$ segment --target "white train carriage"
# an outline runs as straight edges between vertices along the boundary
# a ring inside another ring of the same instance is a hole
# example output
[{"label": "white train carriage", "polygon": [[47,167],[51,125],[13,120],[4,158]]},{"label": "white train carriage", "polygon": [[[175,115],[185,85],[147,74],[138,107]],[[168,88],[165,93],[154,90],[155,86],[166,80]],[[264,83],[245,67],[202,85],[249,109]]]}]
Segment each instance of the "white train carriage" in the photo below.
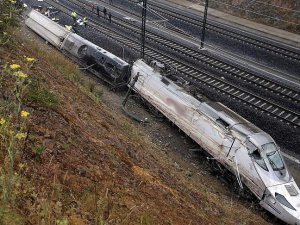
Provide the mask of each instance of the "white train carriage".
[{"label": "white train carriage", "polygon": [[128,78],[129,74],[130,67],[128,63],[120,58],[100,47],[85,39],[78,35],[71,32],[35,10],[31,10],[27,15],[25,22],[26,25],[54,46],[73,58],[79,63],[84,66],[89,70],[100,78],[114,85],[126,82]]},{"label": "white train carriage", "polygon": [[34,10],[30,10],[25,21],[25,24],[35,32],[38,34],[54,46],[60,49],[63,41],[70,33],[67,29],[63,27],[58,25],[58,24],[47,17],[38,12]]},{"label": "white train carriage", "polygon": [[239,182],[242,181],[253,193],[260,201],[260,205],[282,220],[290,224],[296,224],[300,225],[300,203],[299,188],[290,175],[279,149],[275,142],[270,136],[248,121],[220,103],[212,102],[201,102],[188,94],[181,88],[160,74],[142,60],[138,60],[133,65],[131,75],[131,83],[138,74],[138,79],[134,86],[134,90],[155,107],[171,121],[175,124],[195,141],[215,159],[236,175]]}]

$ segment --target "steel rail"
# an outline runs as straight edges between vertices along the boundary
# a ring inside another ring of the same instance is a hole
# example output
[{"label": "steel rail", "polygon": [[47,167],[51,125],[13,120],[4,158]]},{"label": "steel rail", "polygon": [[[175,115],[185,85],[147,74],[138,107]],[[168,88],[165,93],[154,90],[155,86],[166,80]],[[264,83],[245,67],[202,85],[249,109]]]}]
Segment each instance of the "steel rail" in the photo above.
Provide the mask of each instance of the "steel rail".
[{"label": "steel rail", "polygon": [[[291,110],[285,108],[259,96],[244,89],[237,87],[222,79],[214,76],[208,73],[203,72],[191,65],[184,63],[173,57],[169,56],[162,52],[157,50],[151,49],[146,46],[145,53],[148,57],[158,60],[171,65],[176,68],[185,79],[187,81],[191,83],[196,86],[202,84],[214,89],[218,92],[226,94],[232,98],[242,102],[263,112],[270,116],[271,115],[288,124],[291,124],[295,127],[300,128],[300,114]],[[103,35],[108,36],[115,41],[119,41],[121,43],[138,52],[140,48],[140,43],[129,38],[125,35],[119,33],[111,29],[98,24],[98,22],[91,20],[93,23],[88,26],[92,28]],[[69,9],[68,13],[64,12],[67,16],[71,17],[70,15],[71,9],[62,5],[60,6]],[[55,7],[55,5],[51,4],[47,0],[47,3]]]},{"label": "steel rail", "polygon": [[[290,59],[294,60],[298,62],[300,61],[300,53],[297,52],[290,49],[288,49],[269,43],[265,40],[258,40],[257,38],[251,37],[247,34],[242,34],[246,32],[245,30],[237,31],[229,30],[223,27],[228,26],[218,22],[218,23],[222,25],[213,24],[210,20],[209,22],[208,20],[206,29],[208,29],[219,34],[229,37],[236,40],[241,41],[249,45],[253,45],[266,50]],[[155,1],[149,1],[149,5],[150,5],[158,11],[164,14],[181,21],[192,24],[194,26],[198,27],[202,27],[202,18],[198,20],[190,16],[181,14],[177,10],[176,12],[166,8],[162,8],[156,5]]]},{"label": "steel rail", "polygon": [[[195,50],[182,44],[171,41],[167,39],[162,36],[148,30],[146,38],[153,41],[182,54],[199,61],[199,63],[209,66],[217,72],[224,72],[228,75],[241,79],[251,85],[253,84],[257,87],[263,88],[264,90],[275,94],[284,98],[283,100],[291,100],[295,103],[300,103],[300,93],[290,88],[277,83],[269,79],[264,78],[258,75],[249,72],[241,67],[231,65],[233,64],[226,63],[216,58]],[[128,26],[125,28],[132,30],[134,33],[139,32],[140,28],[132,24],[127,21],[120,18],[115,18],[123,23],[122,24],[114,23],[118,26],[124,28],[124,23]],[[83,6],[77,3],[79,2],[86,6],[86,4],[79,0],[76,3],[72,2],[79,7]],[[91,10],[88,11],[92,12]]]},{"label": "steel rail", "polygon": [[[235,27],[234,29],[238,31],[229,30],[223,27],[228,27],[233,28],[227,25],[220,22],[212,21],[207,21],[207,29],[208,29],[224,36],[230,37],[230,38],[235,40],[240,41],[249,45],[255,46],[259,48],[265,49],[266,51],[281,55],[281,56],[295,60],[298,62],[300,61],[300,51],[299,53],[295,51],[284,48],[274,44],[268,43],[267,40],[259,40],[253,37],[248,37],[252,34],[243,30],[238,30]],[[198,20],[191,16],[185,15],[181,13],[172,11],[172,10],[166,8],[162,9],[158,6],[154,5],[154,3],[159,4],[154,1],[149,1],[148,4],[153,6],[151,7],[156,7],[156,10],[162,12],[165,16],[166,14],[171,17],[179,20],[185,22],[187,22],[193,25],[201,28],[202,18]],[[135,16],[140,18],[140,15],[133,12],[118,6],[114,5],[112,6],[127,13]],[[185,33],[171,28],[167,28],[178,32],[186,37],[190,37]],[[104,0],[97,0],[106,4],[108,3]],[[135,4],[137,3],[131,0],[126,0]],[[259,39],[265,39],[264,37],[260,36]],[[158,3],[162,5],[164,3]],[[291,48],[293,46],[287,46]],[[168,12],[165,11],[170,11]]]}]

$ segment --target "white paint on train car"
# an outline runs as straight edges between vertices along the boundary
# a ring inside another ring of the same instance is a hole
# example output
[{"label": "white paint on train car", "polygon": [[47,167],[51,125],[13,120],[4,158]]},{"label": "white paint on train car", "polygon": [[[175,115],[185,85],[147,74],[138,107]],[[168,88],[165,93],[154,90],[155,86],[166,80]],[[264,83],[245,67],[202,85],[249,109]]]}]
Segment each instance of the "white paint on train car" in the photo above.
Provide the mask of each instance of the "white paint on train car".
[{"label": "white paint on train car", "polygon": [[54,46],[58,48],[60,48],[63,40],[71,33],[67,29],[59,25],[45,16],[35,10],[31,10],[28,14],[26,19],[25,22],[26,25],[35,32],[37,33]]}]

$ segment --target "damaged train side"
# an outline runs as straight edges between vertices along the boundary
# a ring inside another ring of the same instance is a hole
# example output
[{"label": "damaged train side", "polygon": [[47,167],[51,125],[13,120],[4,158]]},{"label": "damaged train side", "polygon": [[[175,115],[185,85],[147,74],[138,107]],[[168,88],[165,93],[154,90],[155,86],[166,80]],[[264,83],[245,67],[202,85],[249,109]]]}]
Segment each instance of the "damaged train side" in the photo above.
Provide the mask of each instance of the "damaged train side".
[{"label": "damaged train side", "polygon": [[28,27],[54,46],[69,56],[101,79],[113,85],[117,85],[127,82],[130,71],[130,67],[128,63],[111,53],[76,34],[69,31],[47,17],[32,9],[27,13],[27,17],[25,23]]},{"label": "damaged train side", "polygon": [[299,189],[289,172],[278,147],[272,137],[222,104],[217,102],[199,101],[190,95],[170,80],[148,65],[142,60],[137,60],[133,65],[131,73],[131,84],[138,75],[138,78],[132,88],[163,114],[196,142],[216,160],[223,165],[236,176],[236,177],[242,189],[245,184],[258,199],[263,207],[282,220],[290,224],[296,225],[300,225],[300,200]]}]

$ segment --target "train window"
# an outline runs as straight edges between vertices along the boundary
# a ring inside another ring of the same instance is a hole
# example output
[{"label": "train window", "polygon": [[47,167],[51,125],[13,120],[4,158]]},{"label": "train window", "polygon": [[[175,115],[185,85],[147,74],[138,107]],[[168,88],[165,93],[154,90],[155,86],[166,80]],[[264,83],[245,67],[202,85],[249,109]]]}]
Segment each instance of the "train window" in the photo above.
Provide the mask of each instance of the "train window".
[{"label": "train window", "polygon": [[164,84],[169,85],[170,83],[167,79],[163,78],[161,80]]},{"label": "train window", "polygon": [[273,152],[277,150],[276,145],[272,142],[270,143],[269,143],[262,145],[263,150],[268,153],[269,152]]},{"label": "train window", "polygon": [[255,151],[253,151],[251,155],[254,159],[257,164],[262,168],[267,171],[269,171],[266,164],[259,151],[258,150],[257,148]]},{"label": "train window", "polygon": [[269,171],[266,164],[259,151],[257,147],[257,146],[254,145],[250,140],[246,140],[245,144],[246,144],[249,154],[261,168],[267,171]]},{"label": "train window", "polygon": [[113,69],[115,66],[109,63],[106,63],[105,67],[106,66],[108,68]]},{"label": "train window", "polygon": [[100,63],[103,64],[104,64],[105,60],[104,56],[103,58],[102,56],[99,60]]},{"label": "train window", "polygon": [[70,40],[67,38],[65,41],[64,46],[65,48],[72,49],[74,45],[74,42]]},{"label": "train window", "polygon": [[85,57],[87,54],[87,47],[88,49],[87,45],[82,45],[78,50],[78,56],[81,58]]},{"label": "train window", "polygon": [[283,205],[291,209],[296,211],[296,209],[288,202],[284,196],[276,192],[275,193],[275,197],[278,201],[279,202]]},{"label": "train window", "polygon": [[278,151],[273,151],[275,152],[267,153],[266,155],[269,161],[271,166],[274,171],[279,171],[285,169],[284,164]]}]

